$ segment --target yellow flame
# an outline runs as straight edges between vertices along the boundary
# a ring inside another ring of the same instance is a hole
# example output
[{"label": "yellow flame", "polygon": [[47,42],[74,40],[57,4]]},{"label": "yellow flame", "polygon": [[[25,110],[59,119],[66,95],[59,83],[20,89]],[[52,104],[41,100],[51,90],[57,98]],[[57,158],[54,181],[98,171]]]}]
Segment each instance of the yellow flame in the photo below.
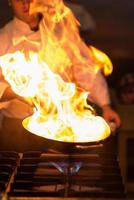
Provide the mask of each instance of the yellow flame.
[{"label": "yellow flame", "polygon": [[105,75],[108,75],[112,73],[112,68],[113,70],[112,65],[112,63],[108,56],[104,53],[96,48],[92,46],[90,46],[92,52],[95,59],[96,60],[98,61],[98,69],[102,69],[101,68],[103,69]]},{"label": "yellow flame", "polygon": [[[28,118],[26,118],[23,122],[24,127],[33,133],[47,138],[69,142],[79,142],[96,141],[104,139],[109,136],[110,132],[109,127],[103,118],[94,115],[93,109],[86,102],[89,91],[96,74],[98,70],[103,69],[107,74],[111,72],[112,68],[112,65],[108,57],[103,53],[93,47],[88,48],[79,36],[78,23],[70,9],[65,6],[62,0],[50,0],[46,1],[42,0],[34,0],[31,6],[30,13],[37,12],[42,13],[43,17],[40,23],[41,41],[41,48],[38,53],[30,52],[27,58],[24,53],[19,51],[12,54],[7,54],[0,59],[0,66],[2,66],[2,71],[5,78],[10,84],[15,92],[19,95],[24,97],[29,103],[29,99],[34,104],[34,114]],[[87,82],[87,74],[89,79]]]}]

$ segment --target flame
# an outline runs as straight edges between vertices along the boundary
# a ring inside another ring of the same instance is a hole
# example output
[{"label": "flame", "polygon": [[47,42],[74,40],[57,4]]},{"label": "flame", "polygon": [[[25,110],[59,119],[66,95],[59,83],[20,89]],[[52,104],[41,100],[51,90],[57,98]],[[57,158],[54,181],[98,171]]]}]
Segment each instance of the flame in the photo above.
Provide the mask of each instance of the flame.
[{"label": "flame", "polygon": [[[46,138],[69,142],[77,142],[98,141],[104,139],[110,135],[110,129],[104,119],[99,116],[95,116],[94,111],[86,102],[89,93],[85,91],[90,91],[91,86],[98,70],[103,69],[105,74],[109,74],[112,70],[112,66],[111,62],[107,56],[92,46],[87,47],[80,37],[78,29],[78,22],[69,8],[65,6],[62,0],[50,0],[46,1],[40,0],[34,0],[31,4],[30,11],[31,13],[40,12],[43,16],[40,23],[41,41],[41,47],[38,53],[18,51],[14,53],[6,55],[0,58],[0,65],[4,76],[11,86],[14,92],[25,98],[25,100],[32,103],[34,107],[34,114],[23,121],[23,126],[31,132]],[[87,74],[89,80],[87,82]]]}]

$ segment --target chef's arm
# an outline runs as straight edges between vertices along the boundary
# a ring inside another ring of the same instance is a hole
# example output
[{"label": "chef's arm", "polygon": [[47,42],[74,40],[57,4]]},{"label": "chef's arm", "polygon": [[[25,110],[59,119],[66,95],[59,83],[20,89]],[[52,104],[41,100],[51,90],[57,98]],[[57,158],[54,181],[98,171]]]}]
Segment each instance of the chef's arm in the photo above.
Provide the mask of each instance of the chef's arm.
[{"label": "chef's arm", "polygon": [[121,124],[121,120],[118,114],[118,113],[114,112],[116,111],[112,108],[110,99],[108,86],[106,81],[102,74],[99,72],[96,76],[96,78],[93,84],[90,95],[89,96],[89,100],[93,102],[100,107],[102,111],[102,115],[107,122],[110,123],[112,122],[115,123],[116,127],[119,127]]},{"label": "chef's arm", "polygon": [[89,96],[89,98],[88,96],[89,100],[97,105],[101,108],[103,109],[103,105],[105,108],[105,105],[109,105],[110,107],[111,102],[109,92],[108,86],[106,81],[104,77],[101,73],[102,72],[99,72],[97,73],[92,85]]}]

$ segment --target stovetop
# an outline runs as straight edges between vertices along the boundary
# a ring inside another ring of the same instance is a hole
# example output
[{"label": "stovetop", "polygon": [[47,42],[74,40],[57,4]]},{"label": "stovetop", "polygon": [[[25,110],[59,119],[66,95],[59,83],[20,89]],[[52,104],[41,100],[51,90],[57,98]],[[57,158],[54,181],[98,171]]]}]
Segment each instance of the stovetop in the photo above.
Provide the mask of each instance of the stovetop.
[{"label": "stovetop", "polygon": [[36,151],[32,151],[21,153],[4,151],[0,151],[0,195],[1,199],[5,200],[6,198],[10,200],[31,199],[42,199],[49,200],[68,199],[72,199],[76,200],[81,199],[88,199],[92,200],[99,199],[126,199],[125,189],[123,184],[119,166],[118,161],[115,154],[111,153],[104,153],[100,152],[92,151],[88,153],[77,154],[71,155],[59,153],[51,153]]}]

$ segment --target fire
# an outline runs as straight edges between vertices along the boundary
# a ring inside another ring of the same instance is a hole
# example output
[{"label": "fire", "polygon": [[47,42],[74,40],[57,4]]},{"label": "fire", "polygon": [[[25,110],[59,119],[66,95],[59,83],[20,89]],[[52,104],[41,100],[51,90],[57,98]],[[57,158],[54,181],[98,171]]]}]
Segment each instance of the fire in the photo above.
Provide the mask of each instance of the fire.
[{"label": "fire", "polygon": [[[18,51],[14,53],[6,55],[0,58],[0,64],[4,76],[11,86],[14,92],[23,97],[26,101],[31,103],[34,107],[34,114],[23,121],[23,126],[32,133],[39,135],[43,137],[60,141],[73,142],[77,142],[98,141],[104,139],[110,135],[110,129],[104,119],[98,116],[95,116],[93,109],[86,102],[87,96],[91,94],[85,91],[90,91],[91,86],[96,74],[100,69],[104,69],[104,72],[108,74],[112,72],[112,64],[108,57],[103,53],[91,46],[87,47],[80,37],[78,30],[78,23],[70,9],[65,6],[62,0],[51,0],[47,1],[39,0],[35,0],[31,5],[30,12],[41,12],[43,17],[40,23],[41,41],[41,47],[39,53]],[[88,73],[90,84],[84,80]]]}]

